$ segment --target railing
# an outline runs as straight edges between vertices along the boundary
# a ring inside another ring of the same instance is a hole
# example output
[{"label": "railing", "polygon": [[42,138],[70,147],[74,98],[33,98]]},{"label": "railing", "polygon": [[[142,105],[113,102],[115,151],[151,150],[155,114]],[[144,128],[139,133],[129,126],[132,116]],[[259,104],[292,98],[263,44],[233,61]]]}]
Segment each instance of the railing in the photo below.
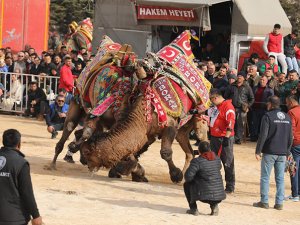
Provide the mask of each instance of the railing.
[{"label": "railing", "polygon": [[3,95],[0,98],[0,111],[20,113],[24,113],[28,106],[29,105],[28,100],[28,95],[29,85],[31,81],[36,81],[38,86],[43,89],[47,97],[49,104],[53,102],[58,93],[58,89],[59,77],[39,75],[26,74],[5,72],[0,72],[0,82],[4,87]]}]

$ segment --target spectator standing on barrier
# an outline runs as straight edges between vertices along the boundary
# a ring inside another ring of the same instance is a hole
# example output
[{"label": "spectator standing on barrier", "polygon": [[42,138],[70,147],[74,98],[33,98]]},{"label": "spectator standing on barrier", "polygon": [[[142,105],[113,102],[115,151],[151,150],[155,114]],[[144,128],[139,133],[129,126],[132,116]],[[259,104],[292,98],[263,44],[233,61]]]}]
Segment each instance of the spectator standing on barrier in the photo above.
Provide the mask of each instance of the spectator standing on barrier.
[{"label": "spectator standing on barrier", "polygon": [[280,64],[282,68],[282,73],[283,71],[286,75],[287,73],[287,65],[285,59],[286,58],[284,54],[284,43],[282,34],[280,32],[281,27],[280,24],[275,24],[272,32],[267,35],[264,42],[263,48],[265,52],[268,56],[273,55],[275,58],[275,60],[277,64],[277,59]]},{"label": "spectator standing on barrier", "polygon": [[61,69],[60,72],[59,88],[63,88],[68,92],[69,92],[71,95],[74,87],[74,80],[71,68],[72,68],[72,59],[69,57],[65,57],[64,64]]},{"label": "spectator standing on barrier", "polygon": [[54,103],[50,105],[48,112],[46,115],[46,123],[48,127],[47,126],[47,131],[52,134],[51,138],[53,139],[56,138],[56,137],[58,133],[57,131],[59,131],[63,130],[65,119],[67,115],[67,110],[68,112],[69,105],[65,103],[65,97],[62,95],[58,95],[56,98]]},{"label": "spectator standing on barrier", "polygon": [[30,87],[28,91],[28,97],[27,108],[24,115],[27,116],[32,116],[36,117],[39,121],[43,121],[44,119],[44,115],[46,111],[47,107],[46,96],[44,91],[39,87],[38,86],[36,81],[32,81],[30,84]]},{"label": "spectator standing on barrier", "polygon": [[68,93],[64,88],[59,88],[58,91],[58,95],[60,95],[64,96],[65,100],[65,103],[69,105],[70,105],[72,98],[73,97],[72,94]]},{"label": "spectator standing on barrier", "polygon": [[210,132],[211,138],[210,142],[212,151],[221,158],[224,168],[226,185],[225,192],[229,194],[234,192],[235,188],[235,177],[234,160],[233,149],[234,137],[235,115],[235,110],[231,100],[225,100],[222,95],[219,89],[213,88],[210,92],[210,101],[216,106],[209,110],[208,114],[211,118],[210,123]]},{"label": "spectator standing on barrier", "polygon": [[228,88],[224,95],[225,99],[231,99],[233,105],[235,109],[235,116],[236,114],[234,130],[235,136],[235,143],[237,144],[241,144],[241,141],[243,137],[245,122],[246,122],[247,114],[250,108],[254,102],[254,96],[252,91],[249,85],[245,82],[245,78],[246,74],[242,71],[238,73],[237,77],[237,81],[230,85],[230,88]]},{"label": "spectator standing on barrier", "polygon": [[293,141],[291,118],[285,113],[280,111],[280,99],[276,96],[270,96],[267,101],[267,108],[268,112],[263,116],[260,129],[260,133],[257,144],[255,154],[256,159],[261,161],[260,193],[261,197],[260,201],[253,204],[253,206],[268,209],[269,207],[269,181],[272,169],[274,166],[276,186],[276,196],[274,208],[278,210],[283,210],[284,190],[284,175],[286,158],[289,154]]},{"label": "spectator standing on barrier", "polygon": [[296,173],[290,177],[291,179],[291,191],[292,191],[291,195],[286,198],[295,202],[299,202],[300,190],[300,106],[297,98],[295,95],[291,95],[286,98],[287,107],[289,108],[288,114],[290,117],[292,122],[293,136],[293,144],[291,150],[291,152],[296,163]]},{"label": "spectator standing on barrier", "polygon": [[2,138],[3,146],[0,150],[0,184],[1,188],[0,197],[1,201],[0,214],[0,224],[16,224],[20,225],[26,224],[31,220],[33,225],[42,225],[42,219],[40,216],[35,199],[31,180],[29,163],[24,159],[25,155],[20,151],[21,145],[21,134],[16,129],[10,129],[5,131]]},{"label": "spectator standing on barrier", "polygon": [[16,70],[16,69],[20,69],[20,73],[27,73],[26,68],[25,56],[24,52],[20,51],[20,53],[19,51],[17,55],[17,59],[14,63],[14,68],[13,72],[17,71]]},{"label": "spectator standing on barrier", "polygon": [[286,57],[286,62],[288,67],[288,71],[293,70],[297,70],[295,71],[299,72],[299,68],[296,57],[295,56],[295,51],[296,39],[298,35],[298,31],[297,30],[293,30],[292,33],[284,37],[284,53]]},{"label": "spectator standing on barrier", "polygon": [[267,86],[268,79],[266,76],[262,76],[260,80],[260,82],[258,86],[254,87],[253,91],[255,100],[253,105],[252,108],[252,121],[250,130],[251,130],[250,136],[250,140],[254,142],[256,142],[258,138],[260,129],[261,120],[266,111],[266,105],[268,97],[273,96],[274,94],[274,90]]},{"label": "spectator standing on barrier", "polygon": [[209,204],[211,209],[211,215],[217,216],[219,211],[218,204],[227,197],[226,196],[224,189],[221,172],[220,171],[222,167],[220,158],[211,150],[208,142],[201,142],[199,145],[199,157],[192,159],[189,166],[186,171],[185,175],[184,192],[190,208],[186,213],[191,214],[196,216],[200,214],[199,213],[196,201],[200,201]]}]

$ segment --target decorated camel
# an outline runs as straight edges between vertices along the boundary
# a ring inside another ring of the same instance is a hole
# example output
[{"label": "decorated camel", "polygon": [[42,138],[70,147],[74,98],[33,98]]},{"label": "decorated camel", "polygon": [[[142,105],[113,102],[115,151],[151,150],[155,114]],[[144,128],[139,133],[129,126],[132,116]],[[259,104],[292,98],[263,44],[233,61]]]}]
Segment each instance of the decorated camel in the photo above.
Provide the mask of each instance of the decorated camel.
[{"label": "decorated camel", "polygon": [[68,26],[69,30],[68,34],[66,34],[61,44],[60,43],[56,51],[59,51],[61,46],[64,45],[67,47],[68,52],[72,51],[70,50],[75,50],[79,51],[82,48],[84,48],[91,53],[92,49],[92,48],[93,26],[91,21],[90,18],[86,18],[78,24],[74,21]]},{"label": "decorated camel", "polygon": [[[105,129],[109,129],[114,124],[119,112],[125,105],[127,97],[133,88],[136,82],[133,76],[135,59],[135,55],[131,50],[131,46],[127,45],[121,45],[112,41],[109,37],[105,36],[99,46],[99,50],[92,62],[85,67],[77,80],[77,91],[74,98],[71,102],[69,110],[65,122],[62,136],[56,145],[54,157],[51,166],[54,170],[56,167],[56,162],[58,155],[62,152],[65,142],[81,120],[84,122],[84,129],[75,132],[76,142],[70,144],[71,148],[76,151],[79,147],[83,140],[88,139],[95,131],[101,133]],[[84,162],[83,157],[80,161]]]},{"label": "decorated camel", "polygon": [[[146,181],[144,170],[138,163],[136,159],[145,148],[153,143],[157,137],[161,139],[161,148],[160,152],[161,156],[168,164],[170,177],[173,182],[180,182],[183,178],[183,173],[188,166],[190,161],[193,157],[193,151],[189,142],[189,133],[194,128],[197,121],[188,111],[192,108],[197,108],[201,111],[205,111],[210,105],[209,96],[210,83],[206,80],[201,72],[193,62],[193,55],[189,41],[190,37],[189,31],[185,31],[169,45],[160,50],[157,54],[148,53],[146,58],[138,62],[137,77],[143,78],[136,87],[130,99],[134,99],[133,104],[121,113],[121,118],[107,133],[95,134],[92,137],[82,144],[81,149],[90,171],[97,171],[100,167],[113,168],[115,169],[109,173],[111,177],[115,176],[126,175],[134,171],[139,177],[140,181]],[[186,160],[183,170],[178,169],[172,160],[172,143],[176,138],[186,155]]]}]

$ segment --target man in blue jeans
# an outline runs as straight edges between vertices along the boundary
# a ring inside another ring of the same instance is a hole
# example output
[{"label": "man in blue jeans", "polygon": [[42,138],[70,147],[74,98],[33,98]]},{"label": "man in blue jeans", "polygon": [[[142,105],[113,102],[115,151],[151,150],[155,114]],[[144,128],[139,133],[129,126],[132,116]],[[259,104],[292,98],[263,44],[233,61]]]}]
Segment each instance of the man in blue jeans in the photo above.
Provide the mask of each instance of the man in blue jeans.
[{"label": "man in blue jeans", "polygon": [[300,164],[300,105],[299,105],[297,96],[293,95],[291,95],[286,98],[286,102],[288,109],[289,109],[288,114],[290,117],[292,122],[293,136],[293,144],[291,150],[291,152],[296,163],[296,171],[294,175],[295,176],[291,175],[291,186],[292,194],[286,198],[288,199],[286,200],[291,200],[295,202],[299,202],[300,190],[300,168],[299,170]]},{"label": "man in blue jeans", "polygon": [[286,158],[290,151],[292,144],[293,140],[292,131],[292,125],[290,117],[285,113],[280,111],[280,99],[276,96],[270,96],[267,101],[267,108],[268,112],[263,116],[260,129],[260,133],[259,138],[257,143],[255,155],[257,160],[261,160],[261,169],[260,190],[261,198],[259,202],[253,203],[253,206],[268,209],[269,207],[269,198],[268,200],[270,174],[273,167],[275,172],[276,190],[276,198],[274,208],[278,210],[283,210],[284,190],[284,174]]}]

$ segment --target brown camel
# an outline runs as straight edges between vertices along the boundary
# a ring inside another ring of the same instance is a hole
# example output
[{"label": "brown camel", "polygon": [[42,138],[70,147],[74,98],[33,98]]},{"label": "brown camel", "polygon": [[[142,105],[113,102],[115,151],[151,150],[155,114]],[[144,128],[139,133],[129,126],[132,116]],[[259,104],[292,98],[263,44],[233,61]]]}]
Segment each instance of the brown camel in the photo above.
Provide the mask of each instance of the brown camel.
[{"label": "brown camel", "polygon": [[[196,124],[194,119],[191,120],[186,124],[178,129],[178,118],[175,118],[168,116],[168,125],[162,128],[158,124],[158,118],[152,107],[152,122],[148,124],[145,118],[145,97],[139,96],[127,114],[123,115],[123,119],[117,122],[117,124],[108,132],[99,136],[100,137],[95,136],[82,144],[81,149],[84,156],[86,158],[88,167],[90,171],[96,171],[101,167],[111,168],[115,166],[120,162],[124,162],[124,167],[118,173],[127,175],[129,172],[135,172],[135,175],[138,177],[136,181],[145,181],[144,175],[144,171],[137,162],[135,157],[144,146],[148,146],[155,141],[156,137],[161,138],[161,148],[160,152],[161,156],[168,164],[170,177],[172,181],[176,183],[182,181],[183,177],[183,174],[181,170],[175,166],[172,157],[172,144],[175,138],[179,143],[186,155],[186,159],[183,171],[185,171],[193,157],[193,151],[188,138],[190,132]],[[206,133],[207,124],[203,127]],[[203,138],[208,138],[204,134]]]}]

